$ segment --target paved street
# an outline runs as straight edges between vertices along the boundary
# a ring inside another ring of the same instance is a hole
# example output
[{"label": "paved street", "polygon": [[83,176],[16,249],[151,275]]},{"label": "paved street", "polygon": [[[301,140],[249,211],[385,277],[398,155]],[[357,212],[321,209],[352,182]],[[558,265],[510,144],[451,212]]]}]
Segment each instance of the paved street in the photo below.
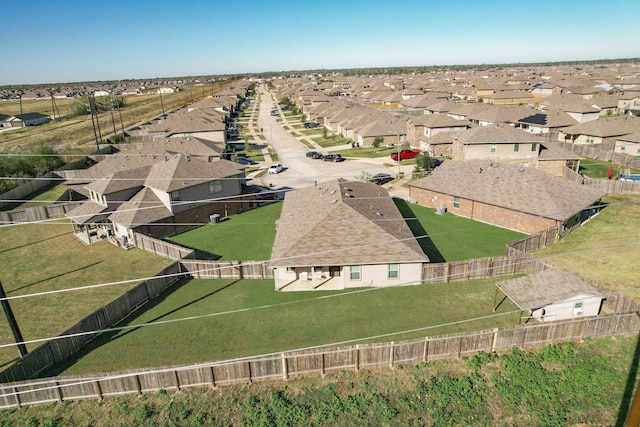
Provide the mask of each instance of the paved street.
[{"label": "paved street", "polygon": [[[362,180],[365,175],[370,176],[383,172],[395,175],[398,169],[382,166],[392,162],[389,158],[355,159],[337,163],[308,158],[306,157],[307,147],[295,137],[282,128],[283,115],[271,116],[270,112],[273,107],[278,108],[271,95],[264,86],[259,86],[256,91],[262,95],[256,96],[259,101],[257,122],[258,128],[262,128],[262,133],[275,151],[284,167],[284,171],[278,174],[266,174],[259,178],[253,183],[276,188],[304,188],[323,182],[339,178],[350,180]],[[385,185],[392,195],[403,198],[407,198],[409,190],[394,183]],[[401,166],[401,170],[407,175],[411,173],[413,166]],[[316,151],[326,154],[327,150],[317,147]],[[284,126],[292,127],[285,122]],[[267,160],[266,167],[271,163]]]}]

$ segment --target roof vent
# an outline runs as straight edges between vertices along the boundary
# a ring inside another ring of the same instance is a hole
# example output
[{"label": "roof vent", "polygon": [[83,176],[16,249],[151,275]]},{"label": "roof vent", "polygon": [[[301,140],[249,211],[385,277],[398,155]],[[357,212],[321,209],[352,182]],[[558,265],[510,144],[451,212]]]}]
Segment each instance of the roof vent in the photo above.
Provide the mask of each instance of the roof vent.
[{"label": "roof vent", "polygon": [[351,194],[347,192],[345,192],[344,196],[348,198],[352,198],[355,197]]}]

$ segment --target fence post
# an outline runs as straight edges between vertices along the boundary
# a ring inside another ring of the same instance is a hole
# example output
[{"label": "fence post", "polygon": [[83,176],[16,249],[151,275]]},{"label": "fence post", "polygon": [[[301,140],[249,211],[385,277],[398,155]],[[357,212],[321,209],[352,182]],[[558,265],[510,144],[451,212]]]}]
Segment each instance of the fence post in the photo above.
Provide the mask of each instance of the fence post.
[{"label": "fence post", "polygon": [[215,379],[214,366],[212,366],[210,367],[211,379],[211,385],[214,390],[216,386]]},{"label": "fence post", "polygon": [[177,391],[180,391],[181,387],[180,388],[180,383],[178,374],[177,370],[175,370],[173,371],[175,380],[176,388]]},{"label": "fence post", "polygon": [[495,352],[498,334],[499,328],[494,328],[494,332],[492,336],[491,343],[491,352]]},{"label": "fence post", "polygon": [[355,371],[358,371],[359,369],[359,345],[356,345],[356,347],[354,351],[354,367]]},{"label": "fence post", "polygon": [[461,353],[463,338],[464,337],[460,336],[458,344],[457,358],[460,359],[461,357]]},{"label": "fence post", "polygon": [[103,398],[101,387],[99,383],[99,380],[95,380],[97,381],[94,381],[94,388],[96,392],[96,397],[97,395],[98,400],[102,400]]},{"label": "fence post", "polygon": [[450,265],[452,265],[448,262],[447,262],[445,267],[445,271],[444,274],[445,278],[444,282],[447,283],[450,281],[450,276],[449,278],[450,270]]},{"label": "fence post", "polygon": [[57,395],[58,401],[58,402],[62,402],[63,399],[61,389],[60,391],[60,386],[57,380],[54,380],[55,390]]},{"label": "fence post", "polygon": [[282,353],[281,358],[282,372],[282,376],[284,380],[288,379],[288,371],[286,358],[285,353]]},{"label": "fence post", "polygon": [[12,388],[15,396],[16,404],[18,408],[21,408],[21,404],[20,397],[17,388],[18,387],[14,387]]},{"label": "fence post", "polygon": [[390,344],[390,351],[389,366],[393,368],[394,364],[394,343],[393,340]]},{"label": "fence post", "polygon": [[251,365],[250,361],[247,361],[247,369],[249,374],[248,381],[249,379],[248,383],[251,384],[252,382],[252,378]]},{"label": "fence post", "polygon": [[134,377],[136,389],[137,393],[140,395],[142,394],[140,380],[139,381],[139,376],[136,374]]},{"label": "fence post", "polygon": [[423,362],[427,363],[428,357],[429,339],[427,338],[425,338],[423,353]]}]

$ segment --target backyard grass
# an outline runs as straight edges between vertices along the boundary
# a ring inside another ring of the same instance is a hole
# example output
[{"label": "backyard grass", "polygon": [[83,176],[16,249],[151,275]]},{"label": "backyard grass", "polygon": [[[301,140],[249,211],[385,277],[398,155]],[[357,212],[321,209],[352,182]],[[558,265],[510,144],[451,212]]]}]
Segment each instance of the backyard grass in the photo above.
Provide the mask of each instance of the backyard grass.
[{"label": "backyard grass", "polygon": [[[272,280],[192,280],[177,288],[156,305],[141,313],[128,323],[133,327],[151,322],[192,318],[188,320],[124,330],[112,336],[100,337],[62,374],[66,375],[196,363],[262,354],[350,340],[363,340],[358,342],[398,341],[413,338],[517,325],[519,317],[516,306],[507,300],[498,308],[496,317],[446,326],[438,325],[492,315],[495,279],[366,290],[302,292],[275,292]],[[383,338],[368,339],[382,334],[395,334]],[[426,329],[409,333],[394,333],[417,329]]]},{"label": "backyard grass", "polygon": [[198,228],[169,238],[171,242],[198,250],[198,258],[203,259],[211,259],[224,261],[229,260],[266,260],[270,258],[271,250],[275,237],[275,224],[280,215],[282,202],[275,202],[237,215],[233,215],[227,220],[217,224],[208,224]]},{"label": "backyard grass", "polygon": [[394,199],[412,231],[416,237],[425,235],[429,237],[418,240],[431,262],[446,262],[468,259],[505,255],[506,243],[525,237],[525,234],[460,217],[449,213],[438,215],[434,209],[407,202],[401,199]]},{"label": "backyard grass", "polygon": [[573,231],[559,242],[537,251],[533,255],[587,279],[595,281],[636,300],[640,301],[640,284],[638,272],[638,261],[640,257],[640,196],[612,194],[602,200],[609,205],[587,223]]},{"label": "backyard grass", "polygon": [[[607,172],[610,165],[612,168],[613,177],[616,177],[619,173],[623,173],[627,168],[610,163],[612,162],[601,161],[596,159],[586,158],[580,161],[580,172],[584,175],[590,178],[598,178],[600,179],[607,178]],[[640,173],[640,169],[629,168],[631,173]]]},{"label": "backyard grass", "polygon": [[[0,252],[2,259],[1,281],[8,297],[79,287],[95,284],[152,276],[170,264],[169,260],[155,256],[137,249],[125,251],[105,241],[87,247],[71,235],[72,227],[69,223],[62,224],[44,223],[0,227]],[[58,335],[98,308],[115,299],[139,282],[85,290],[9,300],[25,340],[39,339]],[[4,365],[16,359],[18,352],[14,347],[0,348],[0,365]],[[0,325],[0,343],[5,344],[15,342],[7,324],[4,320]],[[29,350],[37,347],[40,343],[26,345]]]}]

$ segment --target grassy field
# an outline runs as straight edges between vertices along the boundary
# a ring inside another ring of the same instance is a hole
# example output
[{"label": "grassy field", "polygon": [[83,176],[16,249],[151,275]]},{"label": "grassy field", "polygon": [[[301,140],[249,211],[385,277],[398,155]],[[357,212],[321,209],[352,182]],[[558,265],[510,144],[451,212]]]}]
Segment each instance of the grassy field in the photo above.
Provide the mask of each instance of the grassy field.
[{"label": "grassy field", "polygon": [[341,145],[350,144],[353,142],[351,139],[340,137],[342,136],[337,136],[333,139],[329,134],[328,138],[321,137],[310,138],[316,143],[323,148],[328,148]]},{"label": "grassy field", "polygon": [[[586,176],[592,178],[597,178],[602,179],[607,177],[607,172],[609,167],[613,167],[612,168],[613,177],[616,177],[619,173],[623,173],[626,168],[615,165],[609,162],[599,160],[595,159],[586,158],[580,161],[580,172]],[[640,170],[632,168],[629,168],[631,173],[640,173]]]},{"label": "grassy field", "polygon": [[640,196],[610,195],[602,200],[610,205],[583,226],[573,231],[559,242],[533,253],[536,256],[587,279],[593,280],[640,301],[640,285],[638,279],[637,262],[640,258]]},{"label": "grassy field", "polygon": [[[425,330],[385,337],[382,341],[399,341],[411,338],[516,325],[519,317],[514,304],[506,300],[498,309],[498,317],[448,326],[435,327],[450,322],[491,315],[495,288],[495,279],[390,288],[372,288],[361,291],[276,292],[272,280],[222,280],[193,280],[180,287],[157,304],[130,321],[131,327],[151,322],[193,318],[185,321],[139,328],[100,338],[67,369],[64,374],[116,371],[154,366],[178,365],[248,356],[389,334],[420,328]],[[361,341],[381,341],[377,339]]]},{"label": "grassy field", "polygon": [[162,392],[106,398],[102,401],[86,400],[0,411],[0,426],[64,426],[68,425],[106,427],[121,425],[185,426],[189,425],[244,426],[345,426],[349,425],[380,426],[530,426],[622,426],[627,415],[637,372],[637,338],[629,335],[588,341],[581,345],[570,344],[548,347],[532,353],[513,351],[499,356],[483,354],[468,359],[439,361],[390,369],[349,371],[322,377],[299,377],[283,381],[276,380],[212,389],[205,388],[178,392]]},{"label": "grassy field", "polygon": [[[105,241],[87,247],[71,235],[72,229],[70,224],[47,224],[39,224],[0,227],[1,281],[8,297],[51,291],[150,276],[158,272],[171,262],[136,249],[124,251]],[[10,303],[25,340],[45,338],[59,334],[96,309],[118,297],[138,283],[104,287],[83,291],[59,293],[49,295],[11,300]],[[18,351],[13,347],[0,349],[0,367],[17,359]],[[0,343],[5,344],[14,342],[8,323],[4,320],[0,326]],[[33,349],[40,344],[28,344],[27,349]]]}]

